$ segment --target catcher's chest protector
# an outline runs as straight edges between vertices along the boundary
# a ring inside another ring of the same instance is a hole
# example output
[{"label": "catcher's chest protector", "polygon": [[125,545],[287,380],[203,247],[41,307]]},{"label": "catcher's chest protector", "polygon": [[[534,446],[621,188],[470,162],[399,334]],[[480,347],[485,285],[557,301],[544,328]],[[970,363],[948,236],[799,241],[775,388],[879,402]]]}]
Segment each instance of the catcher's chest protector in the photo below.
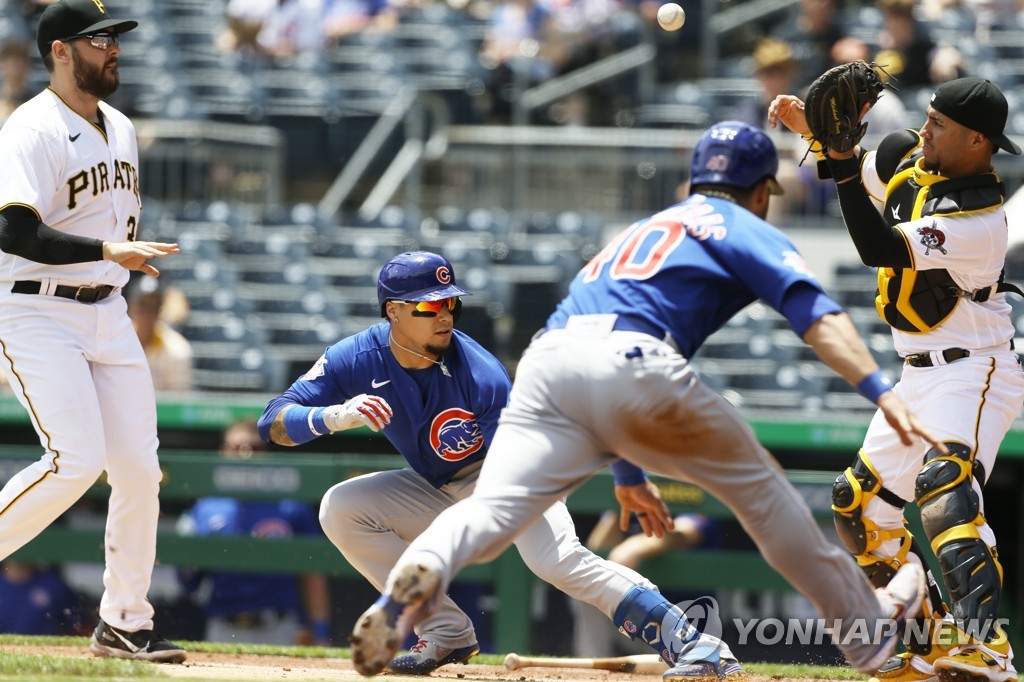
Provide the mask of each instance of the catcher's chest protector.
[{"label": "catcher's chest protector", "polygon": [[[915,154],[902,164],[888,184],[883,215],[890,226],[932,215],[947,216],[995,208],[1002,204],[1005,192],[1002,184],[994,173],[950,179],[924,172],[919,166],[920,154]],[[897,330],[913,333],[928,332],[940,326],[953,311],[964,293],[945,269],[923,270],[880,268],[878,272],[878,294],[876,298],[876,308],[881,318]],[[941,248],[943,244],[937,243],[934,248]]]}]

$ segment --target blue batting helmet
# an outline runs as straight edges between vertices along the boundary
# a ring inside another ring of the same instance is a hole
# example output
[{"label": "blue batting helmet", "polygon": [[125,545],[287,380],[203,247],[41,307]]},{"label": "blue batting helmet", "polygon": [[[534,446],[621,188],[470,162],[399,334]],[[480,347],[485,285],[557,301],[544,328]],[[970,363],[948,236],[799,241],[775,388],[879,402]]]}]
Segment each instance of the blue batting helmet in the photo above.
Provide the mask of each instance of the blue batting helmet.
[{"label": "blue batting helmet", "polygon": [[400,254],[394,257],[383,266],[378,277],[377,289],[378,299],[381,309],[381,316],[385,317],[385,303],[389,300],[414,301],[433,301],[471,294],[456,284],[454,269],[450,261],[441,255],[425,251],[414,251]]},{"label": "blue batting helmet", "polygon": [[702,135],[695,147],[691,165],[691,186],[702,184],[712,184],[746,188],[750,188],[766,177],[770,179],[769,190],[771,194],[783,194],[782,190],[775,178],[779,165],[778,153],[773,142],[762,130],[740,121],[724,121],[715,124]]}]

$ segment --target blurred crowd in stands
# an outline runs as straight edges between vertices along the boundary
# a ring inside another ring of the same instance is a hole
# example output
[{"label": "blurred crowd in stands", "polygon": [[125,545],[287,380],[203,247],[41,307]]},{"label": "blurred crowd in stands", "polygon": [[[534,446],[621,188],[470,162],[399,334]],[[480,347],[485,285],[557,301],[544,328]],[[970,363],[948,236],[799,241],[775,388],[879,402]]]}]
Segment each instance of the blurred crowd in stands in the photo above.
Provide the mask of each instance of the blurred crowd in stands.
[{"label": "blurred crowd in stands", "polygon": [[[657,28],[658,0],[103,0],[110,11],[142,22],[121,47],[121,86],[113,103],[137,120],[173,117],[275,126],[286,137],[288,187],[324,188],[404,84],[442,100],[454,124],[502,124],[517,120],[545,126],[606,126],[701,130],[714,120],[733,118],[764,128],[767,104],[779,93],[801,91],[826,68],[854,59],[874,60],[891,86],[868,116],[868,147],[892,130],[920,125],[933,85],[966,74],[990,78],[1004,90],[1010,103],[1009,134],[1024,133],[1024,0],[794,0],[759,15],[761,4],[742,0],[686,1],[687,25],[675,33]],[[445,251],[475,291],[462,323],[511,365],[577,269],[605,240],[607,217],[591,216],[578,206],[510,217],[503,206],[445,206],[392,216],[386,211],[363,225],[342,215],[326,220],[301,199],[286,196],[285,217],[205,200],[178,206],[153,191],[153,175],[143,172],[143,228],[151,237],[184,242],[181,256],[168,260],[161,283],[134,280],[126,293],[159,390],[276,391],[344,332],[344,325],[372,322],[374,276],[364,263],[415,247]],[[49,0],[8,0],[0,12],[0,119],[48,82],[32,38],[36,19]],[[778,178],[787,189],[769,217],[782,225],[784,216],[838,219],[833,187],[817,179],[813,163],[802,163],[804,146],[779,144],[784,153]],[[637,46],[654,46],[653,62],[576,91],[516,118],[523,91],[594,65]],[[238,180],[227,154],[212,161],[202,186]],[[658,178],[682,196],[686,188],[662,169]],[[479,177],[466,170],[463,196],[472,197]],[[1013,192],[1024,173],[1004,177]],[[870,307],[870,283],[865,280],[862,304]]]},{"label": "blurred crowd in stands", "polygon": [[[248,66],[291,68],[300,62],[312,77],[325,64],[340,72],[389,73],[401,80],[413,74],[462,75],[462,82],[446,81],[442,88],[461,89],[477,122],[508,122],[512,100],[523,90],[645,42],[659,51],[653,67],[656,83],[665,86],[710,78],[737,77],[760,82],[766,93],[787,84],[801,89],[826,68],[856,57],[877,62],[900,88],[898,97],[961,75],[979,73],[1013,89],[1024,76],[1020,40],[997,38],[1021,30],[1024,4],[1021,0],[796,0],[781,11],[756,16],[727,31],[713,29],[707,2],[687,2],[688,24],[678,32],[661,31],[654,20],[659,0],[410,0],[170,0],[166,2],[113,0],[109,4],[161,24],[139,34],[124,55],[126,65],[183,66],[184,89],[197,100],[191,111],[178,112],[185,117],[206,111],[202,105],[202,79],[212,67],[244,69]],[[573,93],[537,115],[535,122],[571,125],[620,125],[637,121],[622,110],[642,108],[649,93],[638,92],[636,78],[624,77],[612,83]],[[40,74],[29,80],[27,70],[41,68],[34,49],[28,49],[35,19],[48,0],[8,1],[1,27],[4,108],[25,98],[27,80],[40,84]],[[714,3],[715,14],[744,10],[744,0]],[[736,102],[729,102],[726,109],[711,112],[710,119],[720,119]],[[663,86],[652,96],[667,97],[671,89]],[[193,69],[197,80],[189,90],[188,70]],[[343,54],[362,47],[358,60]],[[157,54],[164,49],[181,53],[165,58]],[[762,100],[755,95],[744,105],[754,107]],[[326,83],[343,88],[344,80]]]}]

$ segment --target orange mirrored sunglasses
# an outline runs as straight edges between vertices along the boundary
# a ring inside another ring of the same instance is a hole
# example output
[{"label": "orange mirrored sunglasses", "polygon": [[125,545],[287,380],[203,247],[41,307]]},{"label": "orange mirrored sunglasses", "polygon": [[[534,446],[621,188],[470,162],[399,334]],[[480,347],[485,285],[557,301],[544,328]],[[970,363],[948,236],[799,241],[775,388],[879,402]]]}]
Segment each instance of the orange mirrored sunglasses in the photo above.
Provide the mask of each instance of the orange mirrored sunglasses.
[{"label": "orange mirrored sunglasses", "polygon": [[447,298],[435,301],[403,301],[406,303],[414,306],[414,311],[418,313],[433,315],[437,315],[446,307],[449,312],[454,312],[458,298],[454,297]]}]

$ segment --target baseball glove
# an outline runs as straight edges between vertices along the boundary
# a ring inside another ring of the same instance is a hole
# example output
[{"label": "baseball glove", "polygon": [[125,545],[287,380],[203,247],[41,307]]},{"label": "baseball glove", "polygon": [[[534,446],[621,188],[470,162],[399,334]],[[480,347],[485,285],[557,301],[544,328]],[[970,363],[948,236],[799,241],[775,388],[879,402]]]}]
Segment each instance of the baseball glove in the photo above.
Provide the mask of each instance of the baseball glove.
[{"label": "baseball glove", "polygon": [[832,68],[820,76],[810,85],[805,104],[805,113],[811,139],[819,145],[821,154],[827,154],[830,149],[839,152],[852,151],[866,132],[867,124],[859,121],[864,104],[877,102],[884,85],[873,65],[858,60]]}]

